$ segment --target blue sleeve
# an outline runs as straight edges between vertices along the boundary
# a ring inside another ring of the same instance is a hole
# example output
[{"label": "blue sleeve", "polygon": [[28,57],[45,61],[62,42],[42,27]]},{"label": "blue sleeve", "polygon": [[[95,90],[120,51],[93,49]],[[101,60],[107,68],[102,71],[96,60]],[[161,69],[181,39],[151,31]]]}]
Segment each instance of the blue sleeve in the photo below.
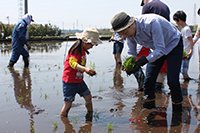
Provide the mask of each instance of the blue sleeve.
[{"label": "blue sleeve", "polygon": [[136,51],[137,44],[134,39],[135,38],[128,37],[130,38],[126,38],[128,47],[128,55],[134,56],[137,57],[137,49]]}]

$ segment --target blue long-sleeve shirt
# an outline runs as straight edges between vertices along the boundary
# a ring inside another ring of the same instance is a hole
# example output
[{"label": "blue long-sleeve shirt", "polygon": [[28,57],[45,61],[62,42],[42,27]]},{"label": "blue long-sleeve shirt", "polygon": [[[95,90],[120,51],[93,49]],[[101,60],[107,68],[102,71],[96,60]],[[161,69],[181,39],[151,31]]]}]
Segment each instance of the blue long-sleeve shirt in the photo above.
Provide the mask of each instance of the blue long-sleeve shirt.
[{"label": "blue long-sleeve shirt", "polygon": [[13,30],[12,37],[12,44],[14,42],[18,44],[22,44],[23,45],[27,43],[26,35],[27,29],[27,22],[26,24],[25,20],[22,19],[22,20],[17,23],[19,24],[16,24]]},{"label": "blue long-sleeve shirt", "polygon": [[131,37],[127,38],[128,50],[128,54],[131,55],[137,56],[137,51],[136,49],[137,43],[153,50],[153,52],[146,57],[149,62],[153,62],[164,55],[166,55],[170,53],[177,45],[180,39],[181,35],[177,28],[171,24],[164,18],[159,16],[160,15],[152,14],[144,14],[146,15],[135,16],[136,28],[136,33],[134,37]]}]

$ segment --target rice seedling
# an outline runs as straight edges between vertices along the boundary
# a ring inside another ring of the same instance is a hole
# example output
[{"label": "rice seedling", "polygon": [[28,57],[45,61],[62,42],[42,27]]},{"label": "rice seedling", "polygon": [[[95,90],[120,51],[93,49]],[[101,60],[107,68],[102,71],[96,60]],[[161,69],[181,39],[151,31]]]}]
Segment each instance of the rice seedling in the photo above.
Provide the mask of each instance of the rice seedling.
[{"label": "rice seedling", "polygon": [[55,77],[53,77],[53,81],[55,81]]},{"label": "rice seedling", "polygon": [[58,70],[59,69],[62,67],[58,66]]},{"label": "rice seedling", "polygon": [[183,51],[183,56],[182,58],[183,60],[188,58],[187,57],[186,51]]},{"label": "rice seedling", "polygon": [[100,84],[99,86],[99,91],[102,91],[103,89],[103,88]]},{"label": "rice seedling", "polygon": [[45,93],[45,99],[49,98],[48,97],[47,93],[46,95]]},{"label": "rice seedling", "polygon": [[58,74],[56,74],[56,77],[58,77]]},{"label": "rice seedling", "polygon": [[57,95],[59,95],[59,90],[57,90]]},{"label": "rice seedling", "polygon": [[71,122],[74,122],[72,123],[77,124],[79,120],[79,118],[76,114],[74,117],[73,115]]},{"label": "rice seedling", "polygon": [[38,68],[38,71],[40,71],[40,68]]},{"label": "rice seedling", "polygon": [[95,63],[92,63],[91,60],[89,65],[94,71],[95,67]]},{"label": "rice seedling", "polygon": [[49,70],[52,68],[48,67],[48,71]]},{"label": "rice seedling", "polygon": [[55,89],[55,85],[53,85],[53,89]]},{"label": "rice seedling", "polygon": [[135,56],[129,56],[131,57],[126,57],[123,59],[124,61],[122,70],[127,71],[131,71],[135,64],[136,58]]},{"label": "rice seedling", "polygon": [[29,69],[27,67],[26,70],[27,74],[29,71]]},{"label": "rice seedling", "polygon": [[109,131],[113,130],[113,126],[115,123],[114,122],[110,122],[110,124],[108,121],[106,129],[107,127],[108,130]]},{"label": "rice seedling", "polygon": [[10,97],[6,97],[6,102],[10,101]]},{"label": "rice seedling", "polygon": [[19,97],[18,100],[20,103],[23,99],[23,97]]},{"label": "rice seedling", "polygon": [[42,96],[42,92],[40,91],[39,90],[40,94],[40,99]]},{"label": "rice seedling", "polygon": [[59,125],[55,122],[52,122],[54,128],[57,128],[58,126]]},{"label": "rice seedling", "polygon": [[99,120],[99,113],[98,112],[94,112],[93,118],[94,116],[94,118],[96,122],[98,118]]},{"label": "rice seedling", "polygon": [[33,133],[35,133],[36,130],[35,129],[34,125],[32,123],[30,126]]}]

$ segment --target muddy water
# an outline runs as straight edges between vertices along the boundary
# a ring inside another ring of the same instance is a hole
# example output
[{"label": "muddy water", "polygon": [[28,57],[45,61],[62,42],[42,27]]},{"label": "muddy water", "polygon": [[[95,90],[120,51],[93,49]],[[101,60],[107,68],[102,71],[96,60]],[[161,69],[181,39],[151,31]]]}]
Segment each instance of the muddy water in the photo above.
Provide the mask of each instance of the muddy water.
[{"label": "muddy water", "polygon": [[[91,66],[97,71],[97,75],[94,77],[89,77],[86,73],[84,79],[91,91],[93,96],[93,105],[94,111],[92,123],[90,117],[86,117],[86,111],[83,98],[76,95],[75,101],[69,113],[69,118],[60,118],[59,114],[63,105],[62,84],[62,79],[63,63],[66,52],[74,42],[68,42],[48,44],[38,44],[37,46],[33,46],[30,52],[30,69],[23,69],[23,62],[21,58],[14,67],[14,69],[10,69],[6,68],[11,55],[10,48],[3,44],[0,45],[1,50],[0,57],[0,87],[1,85],[0,94],[0,124],[0,133],[11,133],[15,132],[20,133],[32,133],[35,131],[36,133],[65,132],[69,133],[74,132],[99,133],[110,132],[119,133],[124,132],[128,133],[137,132],[162,132],[166,133],[171,132],[196,132],[200,131],[195,115],[198,114],[193,112],[189,97],[191,94],[191,99],[194,104],[193,106],[197,106],[200,100],[199,89],[200,91],[199,83],[197,83],[199,76],[197,60],[198,60],[197,51],[197,45],[195,45],[194,54],[191,60],[190,65],[189,75],[197,80],[184,83],[181,76],[180,80],[183,90],[184,101],[183,105],[182,122],[176,121],[177,117],[172,116],[172,112],[171,99],[170,95],[164,94],[156,94],[156,105],[160,108],[156,110],[145,110],[141,108],[141,98],[143,94],[142,92],[137,92],[137,83],[133,75],[127,77],[126,73],[116,68],[114,58],[112,52],[112,44],[104,40],[104,44],[94,47],[90,51],[90,55],[87,56],[87,66]],[[127,52],[126,44],[121,56],[125,56]],[[167,92],[169,90],[165,80],[164,88]],[[112,127],[112,131],[108,131],[108,122]],[[57,127],[53,126],[53,123],[56,123]]]}]

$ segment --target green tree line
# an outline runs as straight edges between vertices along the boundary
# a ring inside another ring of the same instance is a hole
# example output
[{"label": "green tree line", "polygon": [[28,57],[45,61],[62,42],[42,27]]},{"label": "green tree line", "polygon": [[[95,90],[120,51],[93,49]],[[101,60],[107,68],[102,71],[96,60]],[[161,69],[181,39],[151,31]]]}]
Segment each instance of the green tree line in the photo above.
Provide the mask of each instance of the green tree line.
[{"label": "green tree line", "polygon": [[[57,26],[49,24],[45,24],[44,26],[41,24],[32,24],[28,26],[29,36],[31,38],[39,37],[41,38],[49,36],[61,36],[61,28],[60,30]],[[15,25],[11,24],[10,25],[8,24],[3,24],[0,20],[0,39],[4,39],[11,38],[13,29]]]}]

